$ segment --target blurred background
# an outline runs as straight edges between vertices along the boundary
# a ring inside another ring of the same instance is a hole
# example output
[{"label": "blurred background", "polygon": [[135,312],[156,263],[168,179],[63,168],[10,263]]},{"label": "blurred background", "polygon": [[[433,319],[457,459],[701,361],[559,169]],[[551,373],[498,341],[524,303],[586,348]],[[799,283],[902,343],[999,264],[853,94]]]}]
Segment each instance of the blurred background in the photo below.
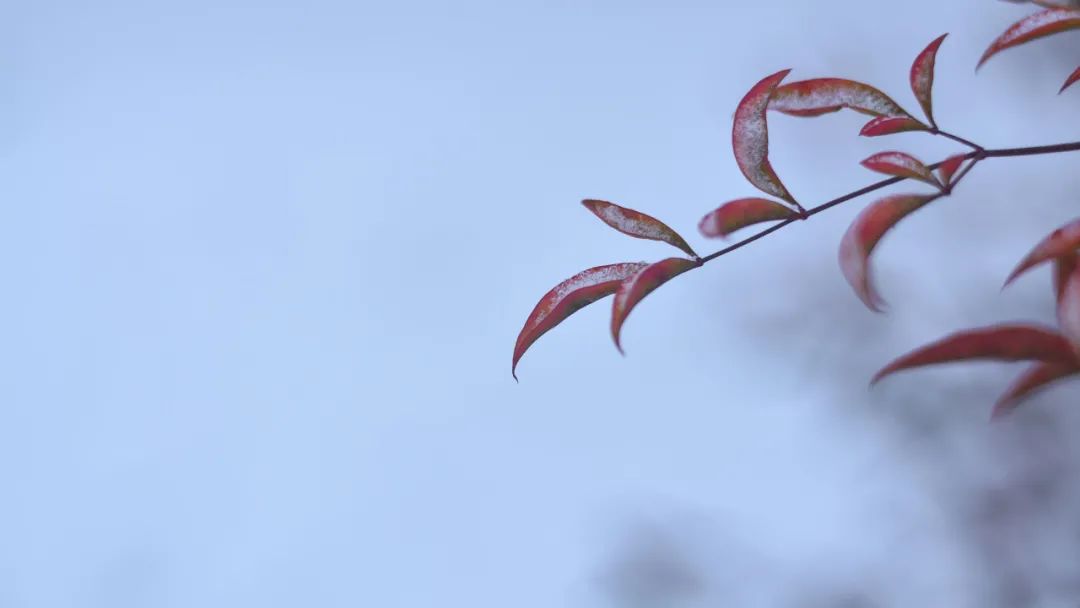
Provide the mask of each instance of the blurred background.
[{"label": "blurred background", "polygon": [[[835,263],[839,238],[867,198],[832,210],[669,283],[638,307],[624,329],[625,359],[609,343],[607,301],[577,314],[535,344],[510,379],[512,342],[533,305],[552,285],[590,265],[665,258],[672,250],[612,232],[579,206],[582,197],[604,198],[661,217],[705,253],[720,247],[695,235],[698,218],[727,199],[757,194],[739,174],[730,152],[730,122],[737,100],[762,76],[790,66],[792,80],[835,75],[871,82],[915,113],[906,78],[913,56],[940,33],[951,32],[938,54],[935,114],[942,127],[993,148],[1077,140],[1080,89],[1054,95],[1080,56],[1080,39],[1066,34],[1005,53],[974,74],[975,61],[992,39],[1033,7],[994,1],[668,3],[626,1],[166,2],[40,0],[0,5],[0,268],[4,281],[0,390],[0,607],[358,606],[677,607],[1075,606],[1080,596],[1080,383],[1055,385],[1001,424],[987,425],[990,408],[1020,365],[962,364],[897,375],[870,391],[866,381],[888,359],[953,330],[1009,320],[1053,321],[1053,305],[1045,268],[1000,293],[1001,280],[1037,239],[1076,215],[1076,156],[988,160],[950,197],[908,218],[876,251],[875,270],[890,313],[870,314],[848,289]],[[898,147],[931,162],[961,149],[919,133],[870,140],[855,136],[865,118],[841,112],[817,120],[771,117],[772,162],[803,203],[820,202],[879,179],[856,164],[873,152]]]}]

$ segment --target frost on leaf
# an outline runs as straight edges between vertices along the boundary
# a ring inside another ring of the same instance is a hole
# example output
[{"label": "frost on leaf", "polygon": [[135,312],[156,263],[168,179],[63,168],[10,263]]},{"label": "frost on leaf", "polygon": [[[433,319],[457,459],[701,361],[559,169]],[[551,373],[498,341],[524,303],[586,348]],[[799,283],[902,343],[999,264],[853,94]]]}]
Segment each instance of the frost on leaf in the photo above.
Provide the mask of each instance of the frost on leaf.
[{"label": "frost on leaf", "polygon": [[913,93],[923,109],[925,114],[931,125],[936,126],[932,110],[932,90],[934,79],[934,70],[937,51],[947,35],[946,33],[933,41],[918,55],[912,65],[910,72],[910,82]]},{"label": "frost on leaf", "polygon": [[876,312],[881,312],[884,303],[873,286],[869,265],[869,256],[884,234],[898,222],[912,212],[938,197],[938,195],[924,195],[900,194],[886,197],[875,202],[864,209],[856,218],[842,238],[839,251],[839,261],[844,277],[867,307]]},{"label": "frost on leaf", "polygon": [[1076,356],[1067,339],[1052,329],[1034,325],[1009,325],[1003,324],[957,332],[913,351],[896,359],[880,370],[872,380],[872,384],[886,376],[901,370],[942,363],[976,359],[1007,361],[1032,360],[1073,365],[1077,363]]},{"label": "frost on leaf", "polygon": [[615,293],[622,281],[648,266],[646,263],[620,263],[590,268],[562,282],[543,296],[527,319],[516,341],[512,365],[512,374],[516,378],[516,365],[528,348],[541,336],[575,312],[597,300]]},{"label": "frost on leaf", "polygon": [[1059,94],[1063,92],[1073,84],[1080,80],[1080,66],[1075,71],[1070,74],[1059,91]]},{"label": "frost on leaf", "polygon": [[645,297],[661,285],[678,275],[699,265],[701,262],[680,258],[669,258],[640,269],[636,274],[627,278],[618,286],[613,303],[611,326],[612,337],[618,350],[623,353],[620,341],[621,328],[627,317],[636,305]]},{"label": "frost on leaf", "polygon": [[769,103],[769,109],[796,116],[813,117],[847,108],[872,116],[905,117],[915,119],[881,91],[869,85],[851,80],[835,78],[819,78],[791,83],[778,87]]},{"label": "frost on leaf", "polygon": [[952,178],[964,161],[966,156],[962,154],[947,157],[938,167],[937,172],[941,183],[947,186],[951,183]]},{"label": "frost on leaf", "polygon": [[733,200],[726,203],[704,216],[699,224],[700,231],[704,236],[712,238],[719,237],[725,237],[742,228],[758,223],[769,221],[788,219],[798,216],[797,212],[782,204],[768,199],[751,197]]},{"label": "frost on leaf", "polygon": [[1026,271],[1046,261],[1073,253],[1080,247],[1080,218],[1057,229],[1038,243],[1010,274],[1003,285],[1008,285]]},{"label": "frost on leaf", "polygon": [[997,401],[992,411],[991,419],[998,419],[1010,413],[1026,398],[1033,395],[1039,390],[1058,380],[1080,372],[1080,368],[1076,364],[1053,362],[1039,362],[1031,365],[1021,374]]},{"label": "frost on leaf", "polygon": [[1003,50],[1014,47],[1039,38],[1072,29],[1080,28],[1080,9],[1072,8],[1050,8],[1030,15],[1013,24],[990,45],[980,59],[976,69],[981,66],[991,57]]},{"label": "frost on leaf", "polygon": [[699,257],[682,237],[663,222],[646,214],[605,201],[592,199],[585,199],[582,204],[604,222],[618,231],[633,237],[660,241],[668,243],[694,257]]},{"label": "frost on leaf", "polygon": [[876,154],[862,161],[861,164],[868,169],[889,175],[907,178],[922,181],[938,188],[943,187],[932,171],[920,161],[912,156],[902,152],[889,151]]},{"label": "frost on leaf", "polygon": [[927,130],[927,126],[913,118],[905,116],[879,116],[871,120],[864,125],[860,131],[861,136],[871,137],[887,135],[903,132]]},{"label": "frost on leaf", "polygon": [[769,143],[766,110],[773,92],[790,70],[782,70],[758,82],[743,98],[736,109],[732,134],[733,151],[739,168],[751,184],[766,193],[797,205],[773,169],[768,159]]}]

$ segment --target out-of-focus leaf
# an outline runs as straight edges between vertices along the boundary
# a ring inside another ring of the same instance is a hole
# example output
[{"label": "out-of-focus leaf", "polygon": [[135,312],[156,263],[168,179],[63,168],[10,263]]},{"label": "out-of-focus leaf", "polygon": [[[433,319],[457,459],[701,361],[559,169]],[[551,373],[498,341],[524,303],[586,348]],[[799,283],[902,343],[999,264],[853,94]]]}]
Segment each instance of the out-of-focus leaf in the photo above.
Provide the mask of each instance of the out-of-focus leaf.
[{"label": "out-of-focus leaf", "polygon": [[942,187],[941,183],[931,170],[924,165],[921,161],[906,153],[895,151],[888,151],[875,154],[860,163],[868,169],[889,175],[903,177],[922,181],[938,188]]},{"label": "out-of-focus leaf", "polygon": [[1078,373],[1080,369],[1076,364],[1053,362],[1037,362],[1028,367],[1013,383],[998,400],[994,407],[991,415],[991,419],[998,419],[1010,413],[1026,398],[1031,396],[1039,390],[1056,381]]},{"label": "out-of-focus leaf", "polygon": [[937,51],[947,34],[944,34],[933,41],[918,55],[912,65],[910,72],[910,81],[913,92],[924,111],[931,125],[936,125],[932,109],[932,90],[934,79],[934,70]]},{"label": "out-of-focus leaf", "polygon": [[1070,276],[1077,267],[1078,257],[1076,252],[1070,252],[1054,259],[1054,265],[1053,288],[1056,301],[1060,302],[1063,293],[1063,289]]},{"label": "out-of-focus leaf", "polygon": [[1056,309],[1058,323],[1064,333],[1079,350],[1080,348],[1080,266],[1077,266],[1075,253],[1059,259],[1055,274],[1055,284],[1057,295],[1057,304]]},{"label": "out-of-focus leaf", "polygon": [[980,59],[976,69],[981,66],[990,58],[1003,50],[1017,46],[1039,38],[1076,28],[1080,28],[1080,9],[1070,8],[1050,8],[1030,15],[1014,23],[989,46]]},{"label": "out-of-focus leaf", "polygon": [[938,167],[937,171],[941,183],[945,185],[950,185],[953,176],[964,162],[966,155],[962,154],[947,157]]},{"label": "out-of-focus leaf", "polygon": [[735,158],[739,168],[751,184],[766,193],[777,197],[796,205],[795,199],[789,193],[775,172],[768,158],[769,142],[766,109],[777,86],[791,70],[783,70],[760,80],[743,98],[738,105],[733,122],[732,141]]},{"label": "out-of-focus leaf", "polygon": [[632,310],[641,300],[661,285],[678,275],[699,265],[699,261],[690,260],[682,258],[669,258],[647,266],[628,278],[624,279],[617,289],[613,303],[611,326],[612,337],[618,350],[623,353],[620,341],[621,327]]},{"label": "out-of-focus leaf", "polygon": [[1067,339],[1052,329],[1034,325],[1011,325],[1003,324],[957,332],[903,355],[881,369],[872,380],[872,384],[888,375],[902,370],[942,363],[975,359],[984,359],[1006,361],[1033,360],[1077,365],[1076,355]]},{"label": "out-of-focus leaf", "polygon": [[633,237],[666,242],[694,257],[699,257],[680,235],[660,220],[646,214],[605,201],[592,199],[582,200],[583,205],[604,222],[618,231]]},{"label": "out-of-focus leaf", "polygon": [[796,116],[813,117],[847,108],[873,116],[905,117],[916,120],[894,101],[878,89],[864,83],[840,78],[819,78],[790,83],[777,88],[769,103],[769,109]]},{"label": "out-of-focus leaf", "polygon": [[560,283],[543,296],[527,319],[516,341],[512,365],[512,374],[516,380],[516,365],[528,348],[542,335],[585,306],[614,293],[625,279],[648,267],[648,263],[620,263],[590,268]]},{"label": "out-of-focus leaf", "polygon": [[931,201],[936,199],[939,195],[898,194],[883,198],[866,207],[856,218],[842,238],[839,251],[839,261],[844,277],[865,305],[873,311],[881,312],[884,303],[874,287],[870,274],[869,257],[874,248],[886,232],[907,215]]},{"label": "out-of-focus leaf", "polygon": [[893,134],[902,132],[919,131],[924,131],[928,129],[926,125],[919,121],[913,118],[905,116],[878,116],[865,124],[860,131],[861,136],[873,137]]},{"label": "out-of-focus leaf", "polygon": [[768,199],[751,197],[738,199],[727,202],[703,217],[699,224],[699,230],[704,236],[712,238],[719,237],[726,237],[732,233],[744,227],[763,222],[786,219],[798,216],[797,212],[782,204]]},{"label": "out-of-focus leaf", "polygon": [[1059,91],[1059,94],[1063,92],[1073,84],[1080,80],[1080,66],[1075,71],[1070,74]]},{"label": "out-of-focus leaf", "polygon": [[1003,285],[1008,285],[1026,271],[1046,261],[1066,255],[1080,248],[1080,218],[1057,229],[1038,243],[1010,274]]}]

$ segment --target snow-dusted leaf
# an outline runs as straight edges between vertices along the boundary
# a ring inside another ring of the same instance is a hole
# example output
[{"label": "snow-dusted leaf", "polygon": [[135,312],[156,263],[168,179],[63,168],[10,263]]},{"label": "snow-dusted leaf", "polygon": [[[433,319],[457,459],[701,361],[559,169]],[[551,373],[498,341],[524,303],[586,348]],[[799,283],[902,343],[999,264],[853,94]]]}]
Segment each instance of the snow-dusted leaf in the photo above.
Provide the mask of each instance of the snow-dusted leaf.
[{"label": "snow-dusted leaf", "polygon": [[924,131],[928,129],[926,125],[916,119],[906,116],[878,116],[866,123],[862,128],[860,132],[861,136],[873,137],[893,134],[902,132],[919,131]]},{"label": "snow-dusted leaf", "polygon": [[1073,84],[1080,80],[1080,66],[1075,71],[1070,74],[1059,91],[1059,94],[1063,92]]},{"label": "snow-dusted leaf", "polygon": [[1028,270],[1046,261],[1066,255],[1075,251],[1080,247],[1080,218],[1057,229],[1038,243],[1010,274],[1004,283],[1005,287]]},{"label": "snow-dusted leaf", "polygon": [[965,154],[957,154],[949,157],[942,161],[938,167],[937,172],[941,183],[945,185],[949,185],[953,176],[960,167],[966,158]]},{"label": "snow-dusted leaf", "polygon": [[618,231],[633,237],[666,242],[694,257],[699,257],[681,236],[663,222],[649,215],[602,200],[586,199],[581,203],[604,222]]},{"label": "snow-dusted leaf", "polygon": [[1028,367],[1013,383],[998,400],[994,407],[991,415],[992,419],[998,419],[1014,411],[1022,400],[1034,394],[1039,390],[1056,381],[1078,373],[1080,369],[1076,364],[1053,362],[1037,362]]},{"label": "snow-dusted leaf", "polygon": [[769,104],[769,109],[796,116],[813,117],[847,108],[873,116],[881,116],[914,118],[889,97],[879,90],[865,83],[839,78],[818,78],[790,83],[777,88]]},{"label": "snow-dusted leaf", "polygon": [[1072,29],[1080,28],[1080,9],[1072,8],[1050,8],[1030,15],[1013,24],[990,45],[979,60],[977,68],[982,66],[991,57],[1003,50],[1017,46],[1036,39]]},{"label": "snow-dusted leaf", "polygon": [[732,141],[736,161],[743,174],[751,184],[766,193],[797,205],[773,169],[768,158],[769,143],[766,108],[777,86],[791,70],[783,70],[760,80],[741,100],[736,110],[733,124]]},{"label": "snow-dusted leaf", "polygon": [[669,258],[650,265],[640,270],[635,274],[627,278],[618,286],[613,303],[611,326],[612,337],[619,351],[623,352],[620,341],[621,328],[627,317],[636,305],[645,297],[661,285],[678,275],[699,265],[699,261],[677,258]]},{"label": "snow-dusted leaf", "polygon": [[898,194],[886,197],[873,203],[861,211],[842,238],[839,251],[839,261],[844,277],[867,307],[874,311],[880,312],[884,303],[874,287],[869,268],[869,257],[874,248],[886,232],[907,215],[931,201],[936,199],[939,195]]},{"label": "snow-dusted leaf", "polygon": [[704,236],[712,238],[719,237],[726,237],[732,233],[744,227],[763,222],[787,219],[799,216],[797,212],[778,202],[762,198],[751,197],[729,201],[704,216],[699,224],[699,230]]},{"label": "snow-dusted leaf", "polygon": [[923,109],[928,120],[931,125],[936,125],[932,109],[932,90],[934,79],[934,70],[937,51],[947,34],[944,34],[933,41],[918,55],[912,65],[910,72],[910,79],[911,87],[915,96]]},{"label": "snow-dusted leaf", "polygon": [[942,363],[975,359],[985,359],[1006,361],[1032,360],[1077,365],[1077,358],[1068,340],[1059,333],[1049,328],[1033,325],[1018,325],[1002,324],[957,332],[903,355],[881,369],[872,380],[872,384],[886,376],[901,370]]},{"label": "snow-dusted leaf", "polygon": [[516,341],[512,365],[512,374],[516,378],[516,365],[527,349],[541,336],[575,312],[597,300],[615,293],[622,281],[647,267],[648,263],[619,263],[590,268],[562,282],[543,296],[527,319]]},{"label": "snow-dusted leaf", "polygon": [[922,181],[938,188],[943,186],[930,169],[919,160],[908,154],[896,151],[888,151],[875,154],[860,163],[868,169],[889,175],[902,177]]}]

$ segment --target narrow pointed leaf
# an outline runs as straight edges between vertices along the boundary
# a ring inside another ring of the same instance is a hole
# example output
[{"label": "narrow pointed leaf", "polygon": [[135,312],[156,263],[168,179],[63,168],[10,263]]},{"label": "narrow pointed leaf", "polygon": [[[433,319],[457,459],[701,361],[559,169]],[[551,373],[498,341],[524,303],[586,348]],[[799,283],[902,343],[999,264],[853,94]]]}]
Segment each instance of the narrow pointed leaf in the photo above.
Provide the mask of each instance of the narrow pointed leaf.
[{"label": "narrow pointed leaf", "polygon": [[1080,218],[1057,229],[1038,243],[1035,247],[1018,265],[1010,274],[1004,283],[1005,287],[1028,270],[1046,261],[1066,255],[1080,248]]},{"label": "narrow pointed leaf", "polygon": [[839,261],[843,274],[858,296],[870,310],[880,312],[884,303],[874,287],[871,277],[869,265],[869,256],[884,234],[898,222],[912,212],[938,197],[938,195],[924,195],[900,194],[886,197],[875,202],[864,209],[856,218],[842,238],[839,253]]},{"label": "narrow pointed leaf", "polygon": [[932,108],[932,90],[934,79],[934,71],[937,51],[947,35],[946,33],[933,41],[918,55],[912,65],[910,72],[910,82],[913,93],[923,109],[926,116],[931,125],[936,125]]},{"label": "narrow pointed leaf", "polygon": [[889,175],[903,177],[925,182],[938,188],[942,186],[937,177],[921,161],[906,153],[894,151],[889,151],[876,154],[862,161],[861,164],[868,169]]},{"label": "narrow pointed leaf", "polygon": [[865,124],[860,132],[861,136],[873,137],[893,134],[903,132],[928,130],[928,126],[913,118],[906,116],[878,116]]},{"label": "narrow pointed leaf", "polygon": [[1063,92],[1073,84],[1080,80],[1080,66],[1075,71],[1070,74],[1059,91],[1059,94]]},{"label": "narrow pointed leaf", "polygon": [[941,183],[945,185],[949,185],[951,180],[966,158],[964,154],[959,154],[946,158],[938,167],[937,171]]},{"label": "narrow pointed leaf", "polygon": [[732,141],[735,158],[741,171],[751,184],[766,193],[797,205],[773,169],[768,158],[769,144],[766,110],[770,99],[777,86],[791,70],[782,70],[758,82],[743,98],[736,109],[732,133]]},{"label": "narrow pointed leaf", "polygon": [[699,230],[704,236],[712,238],[719,237],[725,237],[742,228],[758,223],[786,219],[799,216],[797,212],[782,204],[768,199],[751,197],[733,200],[726,203],[704,216],[699,224]]},{"label": "narrow pointed leaf", "polygon": [[1080,350],[1080,268],[1076,263],[1075,253],[1063,258],[1058,258],[1064,261],[1058,264],[1055,279],[1057,290],[1057,305],[1056,309],[1058,323],[1064,335],[1069,338],[1076,347]]},{"label": "narrow pointed leaf", "polygon": [[903,370],[942,363],[978,359],[1006,361],[1033,360],[1076,365],[1078,360],[1066,337],[1051,329],[1034,325],[995,325],[971,330],[960,331],[901,356],[881,369],[872,379],[871,385],[888,375]]},{"label": "narrow pointed leaf", "polygon": [[818,78],[790,83],[777,88],[769,104],[769,109],[796,116],[813,117],[847,108],[873,116],[905,117],[915,119],[894,101],[878,89],[864,83],[840,78]]},{"label": "narrow pointed leaf", "polygon": [[524,353],[539,337],[585,306],[614,293],[622,282],[648,266],[646,263],[619,263],[590,268],[560,283],[546,294],[538,303],[526,321],[516,341],[512,365],[512,374],[516,378],[516,366]]},{"label": "narrow pointed leaf", "polygon": [[1078,258],[1076,252],[1071,252],[1054,259],[1054,265],[1053,288],[1056,302],[1060,302],[1064,288],[1068,280],[1076,268],[1078,263]]},{"label": "narrow pointed leaf", "polygon": [[1011,413],[1026,398],[1031,396],[1048,385],[1056,381],[1078,373],[1080,369],[1074,364],[1054,362],[1039,362],[1031,365],[1020,375],[998,400],[994,407],[991,415],[991,419],[998,419]]},{"label": "narrow pointed leaf", "polygon": [[582,204],[604,222],[618,231],[633,237],[666,242],[694,257],[699,257],[678,233],[661,221],[649,215],[605,201],[592,199],[585,199]]},{"label": "narrow pointed leaf", "polygon": [[1050,8],[1033,14],[1015,23],[1002,34],[989,46],[980,59],[976,69],[981,66],[990,58],[1003,50],[1017,46],[1036,39],[1072,29],[1080,28],[1080,9],[1070,8]]},{"label": "narrow pointed leaf", "polygon": [[632,310],[641,300],[660,286],[676,276],[699,265],[701,262],[680,258],[669,258],[650,265],[640,270],[632,276],[627,278],[618,286],[613,303],[611,326],[612,337],[618,350],[623,353],[620,341],[621,327]]}]

